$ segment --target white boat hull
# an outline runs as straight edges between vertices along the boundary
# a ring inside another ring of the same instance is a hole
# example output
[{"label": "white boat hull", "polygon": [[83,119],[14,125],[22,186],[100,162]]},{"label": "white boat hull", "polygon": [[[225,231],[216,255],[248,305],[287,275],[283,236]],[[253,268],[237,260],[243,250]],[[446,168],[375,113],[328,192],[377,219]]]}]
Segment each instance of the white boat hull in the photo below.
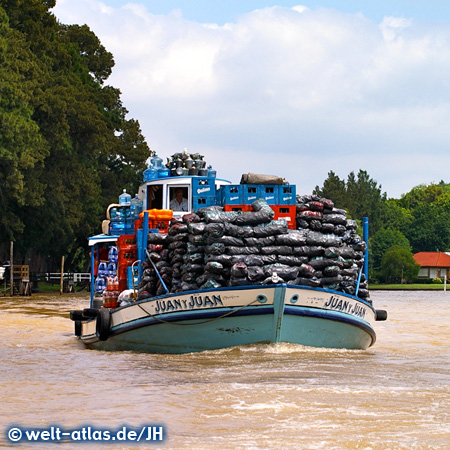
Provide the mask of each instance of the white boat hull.
[{"label": "white boat hull", "polygon": [[250,286],[179,293],[140,301],[114,310],[110,313],[104,309],[98,316],[78,324],[80,338],[88,347],[103,350],[121,350],[144,351],[154,353],[184,353],[216,349],[248,344],[288,342],[312,347],[366,349],[375,343],[376,338],[373,326],[377,318],[377,312],[369,302],[337,291],[280,284],[282,285]]}]

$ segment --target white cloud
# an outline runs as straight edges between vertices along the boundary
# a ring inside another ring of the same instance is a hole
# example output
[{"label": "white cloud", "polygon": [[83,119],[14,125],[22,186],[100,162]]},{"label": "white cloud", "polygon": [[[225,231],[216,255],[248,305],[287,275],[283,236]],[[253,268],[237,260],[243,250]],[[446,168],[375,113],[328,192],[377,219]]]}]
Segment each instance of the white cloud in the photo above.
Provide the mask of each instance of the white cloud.
[{"label": "white cloud", "polygon": [[284,176],[304,193],[323,183],[330,169],[344,178],[352,171],[365,170],[392,196],[397,197],[418,184],[446,179],[449,160],[447,149],[450,144],[450,28],[435,24],[422,24],[401,18],[386,17],[381,24],[374,24],[360,14],[352,15],[325,9],[311,10],[299,5],[293,8],[273,7],[254,11],[240,17],[236,22],[223,25],[203,24],[184,19],[179,10],[167,15],[153,15],[142,4],[134,3],[115,9],[95,0],[59,0],[54,12],[63,23],[87,23],[114,56],[116,65],[109,82],[122,90],[124,105],[139,122],[151,147],[165,157],[186,147],[193,152],[199,151],[218,168],[219,174],[238,182],[243,172],[270,172]]}]

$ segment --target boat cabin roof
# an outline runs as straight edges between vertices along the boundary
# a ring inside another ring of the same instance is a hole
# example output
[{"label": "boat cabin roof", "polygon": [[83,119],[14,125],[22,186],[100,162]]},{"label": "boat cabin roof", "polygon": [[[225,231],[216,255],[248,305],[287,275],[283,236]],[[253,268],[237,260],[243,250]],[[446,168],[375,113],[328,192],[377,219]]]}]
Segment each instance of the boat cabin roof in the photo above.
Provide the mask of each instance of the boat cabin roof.
[{"label": "boat cabin roof", "polygon": [[[172,209],[175,216],[181,216],[187,213],[190,213],[203,206],[210,206],[215,198],[217,189],[224,185],[232,184],[228,180],[209,177],[193,176],[177,176],[160,178],[145,182],[139,187],[138,194],[138,198],[143,201],[143,210],[158,209]],[[179,203],[175,203],[177,191],[181,191],[184,200],[182,208]]]}]

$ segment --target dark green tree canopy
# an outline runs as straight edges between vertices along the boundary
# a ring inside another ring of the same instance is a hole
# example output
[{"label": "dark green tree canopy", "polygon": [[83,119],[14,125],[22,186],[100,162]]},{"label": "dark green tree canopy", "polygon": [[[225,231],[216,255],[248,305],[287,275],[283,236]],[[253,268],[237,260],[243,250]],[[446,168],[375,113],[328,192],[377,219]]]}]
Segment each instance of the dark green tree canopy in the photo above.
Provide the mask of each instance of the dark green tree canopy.
[{"label": "dark green tree canopy", "polygon": [[411,252],[400,246],[394,245],[385,252],[383,256],[381,266],[382,266],[381,273],[383,281],[388,282],[396,282],[411,281],[418,277],[420,266],[415,261]]},{"label": "dark green tree canopy", "polygon": [[323,187],[316,186],[313,193],[332,200],[338,208],[346,209],[351,217],[360,221],[363,217],[370,217],[370,234],[372,234],[382,226],[381,222],[382,216],[383,206],[386,201],[386,194],[381,192],[381,188],[376,181],[371,178],[367,172],[360,169],[356,177],[353,171],[348,176],[347,181],[342,180],[332,171],[328,172],[328,177],[324,182]]},{"label": "dark green tree canopy", "polygon": [[16,252],[26,259],[32,254],[58,259],[63,254],[69,257],[86,245],[87,235],[98,232],[107,205],[116,200],[123,188],[133,191],[138,187],[147,159],[151,154],[137,121],[126,117],[128,112],[122,104],[119,89],[104,85],[114,66],[113,56],[103,47],[95,34],[86,26],[59,24],[50,10],[55,4],[54,0],[5,0],[0,8],[0,206],[2,213],[0,220],[0,254],[5,255],[10,240],[16,241]]},{"label": "dark green tree canopy", "polygon": [[382,228],[375,233],[370,240],[369,248],[371,257],[371,268],[377,273],[381,268],[382,258],[387,250],[394,246],[398,246],[410,252],[412,249],[408,239],[398,230],[391,228]]}]

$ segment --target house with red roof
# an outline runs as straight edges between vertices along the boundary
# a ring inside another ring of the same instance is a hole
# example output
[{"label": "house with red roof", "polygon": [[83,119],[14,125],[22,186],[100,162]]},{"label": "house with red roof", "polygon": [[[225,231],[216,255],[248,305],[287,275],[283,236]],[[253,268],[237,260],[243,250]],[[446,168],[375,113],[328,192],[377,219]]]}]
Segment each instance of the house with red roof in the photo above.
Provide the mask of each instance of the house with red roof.
[{"label": "house with red roof", "polygon": [[416,262],[421,266],[418,276],[420,278],[439,278],[443,279],[446,277],[448,280],[450,277],[450,254],[442,252],[420,252],[413,255]]}]

